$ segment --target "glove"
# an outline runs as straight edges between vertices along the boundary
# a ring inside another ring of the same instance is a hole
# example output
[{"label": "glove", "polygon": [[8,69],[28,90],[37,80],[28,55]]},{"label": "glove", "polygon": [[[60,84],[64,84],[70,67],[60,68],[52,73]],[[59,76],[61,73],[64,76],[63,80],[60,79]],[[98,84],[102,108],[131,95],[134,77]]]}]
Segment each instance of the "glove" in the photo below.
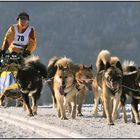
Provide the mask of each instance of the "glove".
[{"label": "glove", "polygon": [[23,57],[27,57],[32,54],[29,52],[31,51],[25,50],[23,54]]},{"label": "glove", "polygon": [[0,50],[0,57],[4,56],[6,52],[5,50]]}]

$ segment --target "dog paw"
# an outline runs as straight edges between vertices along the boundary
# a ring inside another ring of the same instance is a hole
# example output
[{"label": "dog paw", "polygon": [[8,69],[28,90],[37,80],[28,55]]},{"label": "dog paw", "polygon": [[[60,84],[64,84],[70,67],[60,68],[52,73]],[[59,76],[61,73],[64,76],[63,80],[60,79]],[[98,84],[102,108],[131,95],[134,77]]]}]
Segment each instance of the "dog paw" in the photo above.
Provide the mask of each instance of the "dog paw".
[{"label": "dog paw", "polygon": [[72,119],[75,119],[76,117],[76,115],[72,115]]},{"label": "dog paw", "polygon": [[61,117],[61,120],[68,120],[68,118],[66,117]]},{"label": "dog paw", "polygon": [[124,120],[124,123],[127,123],[127,120]]},{"label": "dog paw", "polygon": [[59,119],[61,116],[61,114],[59,113],[57,115]]},{"label": "dog paw", "polygon": [[35,115],[37,115],[37,112],[32,113]]},{"label": "dog paw", "polygon": [[135,119],[132,119],[132,123],[136,123]]},{"label": "dog paw", "polygon": [[97,115],[98,114],[93,113],[93,115],[92,113],[93,117],[95,117],[96,119]]},{"label": "dog paw", "polygon": [[138,125],[140,125],[140,122],[135,123]]},{"label": "dog paw", "polygon": [[78,115],[79,117],[84,115],[81,113],[77,113],[77,117]]},{"label": "dog paw", "polygon": [[35,116],[31,113],[29,113],[28,116],[33,117],[31,116]]},{"label": "dog paw", "polygon": [[108,125],[114,125],[114,123],[112,122],[108,122]]},{"label": "dog paw", "polygon": [[105,113],[103,113],[102,116],[103,118],[107,118]]}]

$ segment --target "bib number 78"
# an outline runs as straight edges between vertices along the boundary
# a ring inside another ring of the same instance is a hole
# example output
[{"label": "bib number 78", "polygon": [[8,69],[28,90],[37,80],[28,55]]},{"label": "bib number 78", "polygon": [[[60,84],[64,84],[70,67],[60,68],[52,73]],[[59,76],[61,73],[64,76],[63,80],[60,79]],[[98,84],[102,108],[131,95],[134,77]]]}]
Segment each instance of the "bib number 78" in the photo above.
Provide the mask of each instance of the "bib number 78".
[{"label": "bib number 78", "polygon": [[24,36],[22,36],[18,35],[18,41],[24,41]]}]

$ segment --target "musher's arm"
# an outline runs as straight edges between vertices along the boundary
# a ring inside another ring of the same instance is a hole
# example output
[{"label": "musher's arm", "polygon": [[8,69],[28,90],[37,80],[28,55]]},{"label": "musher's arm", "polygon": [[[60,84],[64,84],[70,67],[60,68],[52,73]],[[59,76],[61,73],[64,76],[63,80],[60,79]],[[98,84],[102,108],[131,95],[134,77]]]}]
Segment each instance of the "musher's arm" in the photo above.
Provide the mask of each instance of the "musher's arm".
[{"label": "musher's arm", "polygon": [[14,26],[12,25],[8,30],[6,33],[5,38],[4,36],[4,40],[2,46],[2,50],[3,50],[7,51],[10,45],[14,39],[15,33]]},{"label": "musher's arm", "polygon": [[34,28],[32,28],[30,33],[29,36],[29,42],[26,50],[32,53],[36,48],[36,33]]}]

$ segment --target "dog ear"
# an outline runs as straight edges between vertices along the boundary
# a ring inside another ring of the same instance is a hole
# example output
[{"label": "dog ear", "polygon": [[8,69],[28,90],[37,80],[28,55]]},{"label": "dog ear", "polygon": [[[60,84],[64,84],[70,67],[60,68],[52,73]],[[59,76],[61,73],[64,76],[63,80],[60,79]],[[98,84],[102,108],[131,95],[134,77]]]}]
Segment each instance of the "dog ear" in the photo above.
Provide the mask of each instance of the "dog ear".
[{"label": "dog ear", "polygon": [[57,70],[57,66],[56,65],[50,69],[48,69],[47,74],[48,72],[47,77],[50,78],[54,77],[54,76]]},{"label": "dog ear", "polygon": [[80,64],[80,70],[83,70],[84,69],[84,65],[82,64]]},{"label": "dog ear", "polygon": [[66,69],[71,70],[71,68],[69,64],[67,62],[66,67]]},{"label": "dog ear", "polygon": [[64,69],[63,68],[63,66],[59,64],[58,66],[57,64],[57,68],[60,70]]},{"label": "dog ear", "polygon": [[116,67],[120,69],[122,71],[123,71],[122,66],[119,60],[116,64]]},{"label": "dog ear", "polygon": [[111,63],[107,62],[105,67],[105,71],[106,70],[112,66],[109,64]]},{"label": "dog ear", "polygon": [[70,66],[67,62],[66,64],[66,68],[70,69]]},{"label": "dog ear", "polygon": [[90,64],[89,67],[91,70],[93,69],[92,64]]}]

